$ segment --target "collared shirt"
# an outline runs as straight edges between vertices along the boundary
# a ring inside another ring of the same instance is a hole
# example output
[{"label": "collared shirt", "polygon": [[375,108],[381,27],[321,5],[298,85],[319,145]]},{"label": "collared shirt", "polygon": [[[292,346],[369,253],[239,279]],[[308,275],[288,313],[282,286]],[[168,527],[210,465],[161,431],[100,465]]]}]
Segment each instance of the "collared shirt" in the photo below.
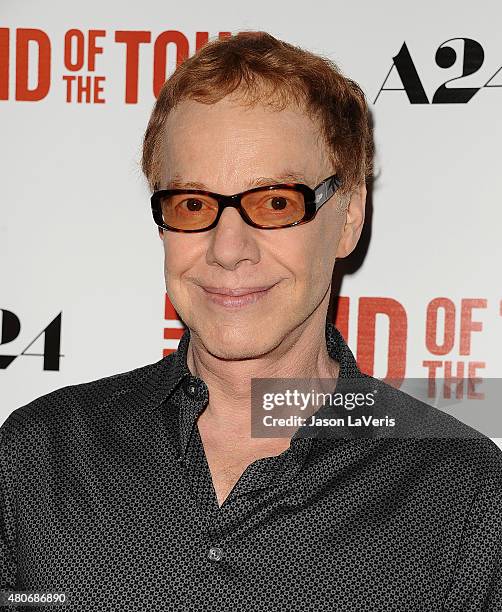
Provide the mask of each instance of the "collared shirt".
[{"label": "collared shirt", "polygon": [[[208,402],[208,386],[187,368],[187,351],[190,335],[187,328],[176,352],[153,364],[96,381],[62,388],[13,411],[0,428],[0,590],[66,593],[68,611],[277,611],[494,612],[502,609],[502,453],[492,441],[481,434],[467,439],[459,435],[461,423],[429,411],[452,434],[445,437],[352,439],[295,438],[282,454],[257,460],[248,466],[220,508],[217,501],[196,419]],[[363,377],[350,350],[335,326],[326,322],[326,344],[329,355],[340,363],[339,379]],[[396,390],[392,401],[412,412],[424,410],[422,403]],[[47,610],[65,609],[50,605]]]}]

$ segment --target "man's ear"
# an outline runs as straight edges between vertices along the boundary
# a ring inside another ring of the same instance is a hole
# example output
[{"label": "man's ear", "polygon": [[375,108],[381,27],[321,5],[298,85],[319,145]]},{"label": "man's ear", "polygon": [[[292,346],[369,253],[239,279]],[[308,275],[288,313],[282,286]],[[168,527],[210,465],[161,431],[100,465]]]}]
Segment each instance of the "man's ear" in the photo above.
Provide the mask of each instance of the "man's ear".
[{"label": "man's ear", "polygon": [[349,255],[354,249],[361,235],[365,217],[365,208],[367,191],[365,183],[360,183],[351,194],[348,206],[346,212],[346,217],[345,224],[339,242],[336,254],[336,258],[343,258]]}]

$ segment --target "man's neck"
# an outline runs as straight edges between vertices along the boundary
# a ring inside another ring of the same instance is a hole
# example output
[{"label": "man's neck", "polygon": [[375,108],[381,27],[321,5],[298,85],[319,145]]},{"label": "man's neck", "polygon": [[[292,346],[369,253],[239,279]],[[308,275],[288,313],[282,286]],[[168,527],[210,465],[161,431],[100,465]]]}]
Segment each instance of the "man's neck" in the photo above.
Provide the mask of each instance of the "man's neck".
[{"label": "man's neck", "polygon": [[187,355],[187,364],[191,372],[203,380],[209,388],[209,404],[199,418],[207,424],[211,423],[213,429],[235,439],[250,439],[250,420],[251,402],[250,391],[252,378],[272,378],[337,379],[339,372],[339,363],[332,358],[327,351],[324,326],[317,325],[313,330],[307,326],[299,333],[297,338],[285,349],[280,345],[274,349],[274,355],[265,355],[255,359],[235,360],[224,360],[211,355],[197,342],[197,338],[191,334]]}]

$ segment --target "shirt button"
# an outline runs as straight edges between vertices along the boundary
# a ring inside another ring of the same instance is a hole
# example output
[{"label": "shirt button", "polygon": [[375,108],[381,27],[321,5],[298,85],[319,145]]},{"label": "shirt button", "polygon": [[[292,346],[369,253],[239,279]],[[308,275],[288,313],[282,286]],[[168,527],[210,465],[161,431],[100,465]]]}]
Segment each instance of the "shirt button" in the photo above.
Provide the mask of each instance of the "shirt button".
[{"label": "shirt button", "polygon": [[209,550],[208,555],[209,559],[213,561],[220,561],[222,558],[222,548],[212,547]]},{"label": "shirt button", "polygon": [[191,377],[186,380],[184,387],[186,392],[190,397],[194,397],[198,394],[199,386],[196,380],[192,377]]}]

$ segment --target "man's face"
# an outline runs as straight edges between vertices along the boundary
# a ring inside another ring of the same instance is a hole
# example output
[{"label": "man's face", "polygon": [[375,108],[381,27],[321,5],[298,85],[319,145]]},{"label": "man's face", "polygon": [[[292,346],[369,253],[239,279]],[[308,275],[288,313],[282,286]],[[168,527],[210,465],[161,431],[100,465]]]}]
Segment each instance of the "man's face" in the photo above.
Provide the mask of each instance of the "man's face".
[{"label": "man's face", "polygon": [[[294,227],[272,230],[264,230],[248,226],[235,208],[225,208],[216,228],[201,233],[161,232],[164,247],[166,290],[177,312],[210,353],[221,358],[240,359],[262,355],[277,347],[289,334],[320,308],[326,313],[335,256],[344,256],[341,238],[346,232],[346,217],[336,197],[332,197],[310,222]],[[294,106],[278,112],[262,105],[247,108],[228,97],[215,104],[208,105],[189,100],[179,104],[169,115],[165,127],[167,136],[162,159],[162,189],[175,177],[184,181],[202,183],[208,191],[229,195],[249,189],[254,180],[263,177],[272,179],[268,184],[282,181],[274,180],[289,172],[301,174],[304,183],[313,188],[334,172],[316,124]],[[249,287],[272,287],[258,301],[244,306],[230,307],[215,303],[200,286],[234,288]]]}]

